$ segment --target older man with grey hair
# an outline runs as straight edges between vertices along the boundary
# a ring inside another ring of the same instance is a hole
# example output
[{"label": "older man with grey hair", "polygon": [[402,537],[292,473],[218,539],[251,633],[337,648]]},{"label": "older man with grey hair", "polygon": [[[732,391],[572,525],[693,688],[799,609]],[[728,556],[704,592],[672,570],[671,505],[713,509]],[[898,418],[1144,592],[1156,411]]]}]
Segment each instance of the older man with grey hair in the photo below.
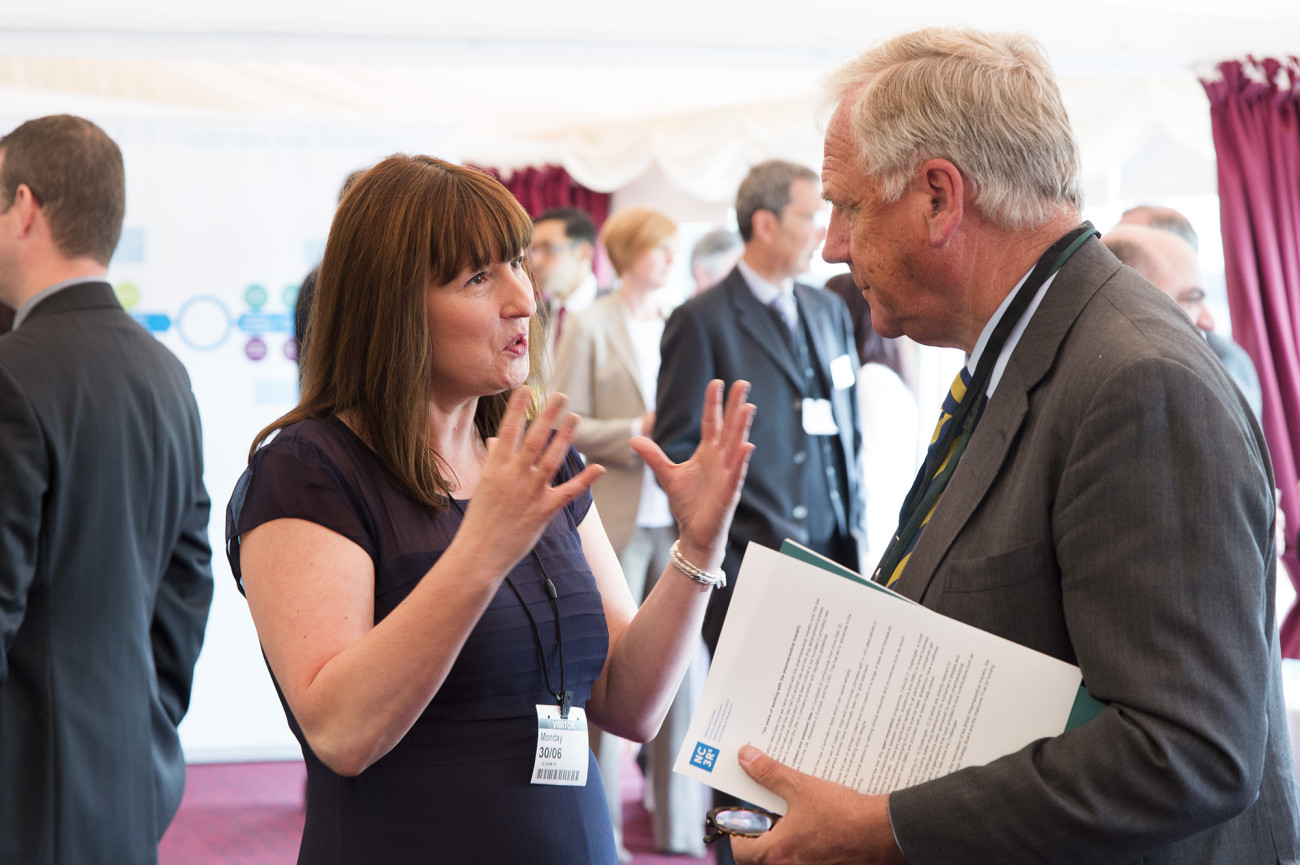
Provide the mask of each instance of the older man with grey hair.
[{"label": "older man with grey hair", "polygon": [[[1297,793],[1282,696],[1274,599],[1273,476],[1262,433],[1241,396],[1187,317],[1109,252],[1081,220],[1077,146],[1042,46],[1025,36],[930,28],[896,37],[851,62],[832,79],[833,112],[826,134],[822,184],[833,209],[824,256],[848,264],[882,334],[964,349],[968,357],[928,460],[901,515],[899,531],[874,577],[927,608],[1080,667],[1086,688],[1104,705],[1091,721],[988,762],[891,790],[872,786],[868,776],[846,786],[800,774],[746,745],[738,756],[746,772],[787,801],[787,815],[765,836],[734,842],[741,862],[1080,863],[1276,863],[1297,861]],[[892,733],[919,749],[933,732],[922,723]]]}]

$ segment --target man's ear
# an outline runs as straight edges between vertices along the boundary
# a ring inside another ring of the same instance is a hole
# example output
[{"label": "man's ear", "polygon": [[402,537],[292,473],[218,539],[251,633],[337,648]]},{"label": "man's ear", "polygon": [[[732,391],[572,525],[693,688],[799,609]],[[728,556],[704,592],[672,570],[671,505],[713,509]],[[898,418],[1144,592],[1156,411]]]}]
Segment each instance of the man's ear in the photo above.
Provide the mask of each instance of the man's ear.
[{"label": "man's ear", "polygon": [[929,241],[933,246],[945,245],[960,225],[964,211],[965,183],[960,170],[948,160],[935,158],[926,161],[920,168],[921,182],[927,197],[925,218],[929,234]]},{"label": "man's ear", "polygon": [[589,268],[594,260],[594,246],[589,242],[580,240],[574,248],[575,253]]},{"label": "man's ear", "polygon": [[763,242],[769,242],[779,233],[780,221],[778,215],[769,210],[759,209],[754,212],[751,220],[752,236]]},{"label": "man's ear", "polygon": [[17,227],[21,236],[25,236],[31,232],[34,223],[40,206],[30,188],[25,184],[17,184],[10,207],[17,209],[18,221]]}]

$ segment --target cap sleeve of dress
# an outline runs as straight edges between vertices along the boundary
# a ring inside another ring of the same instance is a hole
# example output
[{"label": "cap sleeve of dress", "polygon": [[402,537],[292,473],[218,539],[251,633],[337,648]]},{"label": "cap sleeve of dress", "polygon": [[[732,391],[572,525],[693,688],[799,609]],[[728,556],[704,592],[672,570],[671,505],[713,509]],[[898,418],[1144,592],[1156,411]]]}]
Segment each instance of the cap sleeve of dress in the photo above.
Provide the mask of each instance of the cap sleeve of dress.
[{"label": "cap sleeve of dress", "polygon": [[334,454],[326,452],[316,441],[290,428],[282,432],[256,452],[250,464],[237,483],[228,507],[226,525],[227,554],[236,581],[241,582],[239,559],[239,539],[241,535],[265,523],[282,518],[302,519],[330,530],[357,544],[373,559],[377,551],[372,519],[354,479],[355,467],[340,465]]}]

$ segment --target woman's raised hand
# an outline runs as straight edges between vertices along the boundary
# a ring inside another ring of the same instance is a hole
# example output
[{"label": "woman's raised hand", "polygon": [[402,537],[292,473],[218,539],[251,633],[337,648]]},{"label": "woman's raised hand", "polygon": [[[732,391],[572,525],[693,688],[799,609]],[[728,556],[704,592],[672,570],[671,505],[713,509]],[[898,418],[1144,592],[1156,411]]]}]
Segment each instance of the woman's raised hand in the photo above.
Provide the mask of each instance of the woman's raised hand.
[{"label": "woman's raised hand", "polygon": [[682,555],[698,567],[716,571],[725,553],[727,535],[755,444],[747,441],[756,406],[746,402],[751,387],[747,381],[734,381],[723,409],[723,381],[714,379],[707,387],[704,398],[699,443],[690,460],[674,464],[653,441],[644,437],[633,438],[632,447],[651,468],[668,497],[671,509],[678,524]]},{"label": "woman's raised hand", "polygon": [[482,471],[458,536],[478,542],[487,572],[504,573],[531,550],[554,514],[589,488],[605,471],[600,465],[590,465],[564,483],[552,486],[556,473],[564,461],[579,419],[573,412],[560,419],[568,398],[561,394],[553,395],[530,425],[525,419],[529,396],[525,386],[514,390],[496,436],[488,439]]}]

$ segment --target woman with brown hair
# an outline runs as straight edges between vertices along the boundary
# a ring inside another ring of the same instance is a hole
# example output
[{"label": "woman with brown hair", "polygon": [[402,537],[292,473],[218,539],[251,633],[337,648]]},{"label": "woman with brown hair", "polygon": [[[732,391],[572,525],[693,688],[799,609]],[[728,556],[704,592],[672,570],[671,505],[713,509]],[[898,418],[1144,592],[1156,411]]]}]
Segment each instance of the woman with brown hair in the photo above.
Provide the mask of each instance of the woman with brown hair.
[{"label": "woman with brown hair", "polygon": [[258,434],[227,513],[227,550],[308,770],[307,812],[300,863],[506,862],[614,862],[615,851],[597,771],[585,746],[585,718],[635,740],[653,736],[690,658],[749,458],[747,387],[733,387],[724,413],[720,381],[708,389],[701,445],[689,462],[673,464],[647,439],[635,444],[667,492],[682,533],[671,570],[637,612],[588,490],[602,469],[583,465],[570,445],[578,418],[562,415],[565,397],[543,398],[536,296],[524,265],[532,221],[503,187],[485,174],[428,157],[393,156],[371,169],[343,199],[330,232],[309,325],[312,339],[299,406]]}]

